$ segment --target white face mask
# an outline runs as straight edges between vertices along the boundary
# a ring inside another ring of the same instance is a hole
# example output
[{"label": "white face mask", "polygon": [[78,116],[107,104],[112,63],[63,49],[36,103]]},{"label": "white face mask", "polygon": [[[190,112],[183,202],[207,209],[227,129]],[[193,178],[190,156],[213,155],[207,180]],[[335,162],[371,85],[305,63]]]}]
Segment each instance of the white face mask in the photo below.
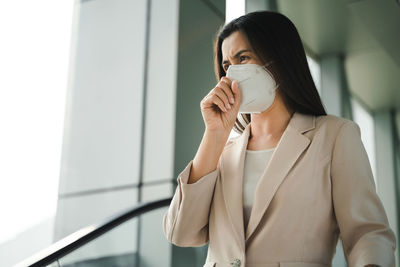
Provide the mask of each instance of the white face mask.
[{"label": "white face mask", "polygon": [[237,81],[242,94],[242,100],[239,109],[239,113],[260,113],[268,109],[274,101],[276,88],[278,87],[273,77],[263,66],[255,64],[238,64],[236,65],[230,65],[227,70],[226,77]]}]

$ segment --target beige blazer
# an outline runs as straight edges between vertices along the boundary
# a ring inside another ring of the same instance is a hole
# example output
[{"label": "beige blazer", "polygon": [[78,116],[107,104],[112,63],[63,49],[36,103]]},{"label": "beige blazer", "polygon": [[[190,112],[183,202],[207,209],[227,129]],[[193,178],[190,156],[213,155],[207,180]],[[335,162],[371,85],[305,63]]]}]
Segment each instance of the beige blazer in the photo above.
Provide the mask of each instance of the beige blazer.
[{"label": "beige blazer", "polygon": [[244,230],[242,194],[244,159],[249,135],[250,123],[240,136],[230,139],[225,146],[218,163],[217,169],[203,177],[195,183],[187,184],[192,162],[191,160],[177,178],[178,184],[170,206],[163,219],[164,234],[169,241],[178,246],[202,246],[209,242],[208,250],[205,266],[230,267],[234,266],[259,267],[330,267],[339,236],[342,240],[344,252],[349,267],[361,267],[371,263],[386,267],[394,267],[395,234],[389,227],[387,217],[381,202],[376,192],[373,176],[368,158],[360,137],[360,129],[357,124],[349,120],[331,115],[317,116],[294,113],[258,183],[248,227]]}]

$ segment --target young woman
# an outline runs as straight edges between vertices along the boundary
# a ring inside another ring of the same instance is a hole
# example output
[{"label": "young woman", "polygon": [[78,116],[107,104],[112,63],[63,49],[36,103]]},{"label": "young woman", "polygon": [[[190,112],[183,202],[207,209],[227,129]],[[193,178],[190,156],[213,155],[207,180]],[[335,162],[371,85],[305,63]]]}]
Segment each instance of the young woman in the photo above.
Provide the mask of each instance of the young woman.
[{"label": "young woman", "polygon": [[[234,20],[225,26],[218,35],[215,48],[215,70],[219,82],[203,99],[200,106],[206,129],[197,153],[177,178],[178,185],[169,208],[163,219],[164,233],[169,241],[178,246],[202,246],[209,243],[205,266],[288,267],[329,267],[340,236],[349,267],[373,266],[394,267],[395,236],[389,225],[382,203],[376,193],[373,176],[368,158],[360,137],[360,127],[355,123],[346,119],[326,114],[310,74],[301,40],[295,27],[287,17],[277,13],[264,11],[250,13]],[[232,128],[241,135],[228,140]],[[242,101],[251,94],[257,94],[252,101]],[[235,80],[226,76],[242,77]],[[263,94],[267,87],[269,94]]]}]

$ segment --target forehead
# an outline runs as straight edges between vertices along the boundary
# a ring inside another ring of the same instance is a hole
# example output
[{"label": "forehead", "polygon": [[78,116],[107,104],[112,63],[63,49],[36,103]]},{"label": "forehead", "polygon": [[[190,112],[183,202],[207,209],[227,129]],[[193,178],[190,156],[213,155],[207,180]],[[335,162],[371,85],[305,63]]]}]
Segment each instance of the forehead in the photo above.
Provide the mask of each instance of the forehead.
[{"label": "forehead", "polygon": [[223,59],[225,59],[228,57],[233,57],[234,54],[238,51],[245,49],[250,49],[250,46],[248,42],[247,38],[244,34],[239,31],[236,31],[224,39],[222,43],[221,48]]}]

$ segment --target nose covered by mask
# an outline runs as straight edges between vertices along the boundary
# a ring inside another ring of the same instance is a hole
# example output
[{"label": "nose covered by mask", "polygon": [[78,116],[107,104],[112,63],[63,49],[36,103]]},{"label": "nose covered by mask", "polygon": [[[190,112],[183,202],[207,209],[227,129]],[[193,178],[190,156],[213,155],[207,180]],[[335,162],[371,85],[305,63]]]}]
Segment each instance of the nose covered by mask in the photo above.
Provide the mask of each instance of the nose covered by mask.
[{"label": "nose covered by mask", "polygon": [[270,73],[263,66],[255,64],[238,64],[236,65],[230,65],[227,70],[226,77],[237,81],[242,94],[241,103],[239,109],[239,113],[260,113],[266,110],[270,107],[274,100],[276,92],[275,91],[278,86]]}]

